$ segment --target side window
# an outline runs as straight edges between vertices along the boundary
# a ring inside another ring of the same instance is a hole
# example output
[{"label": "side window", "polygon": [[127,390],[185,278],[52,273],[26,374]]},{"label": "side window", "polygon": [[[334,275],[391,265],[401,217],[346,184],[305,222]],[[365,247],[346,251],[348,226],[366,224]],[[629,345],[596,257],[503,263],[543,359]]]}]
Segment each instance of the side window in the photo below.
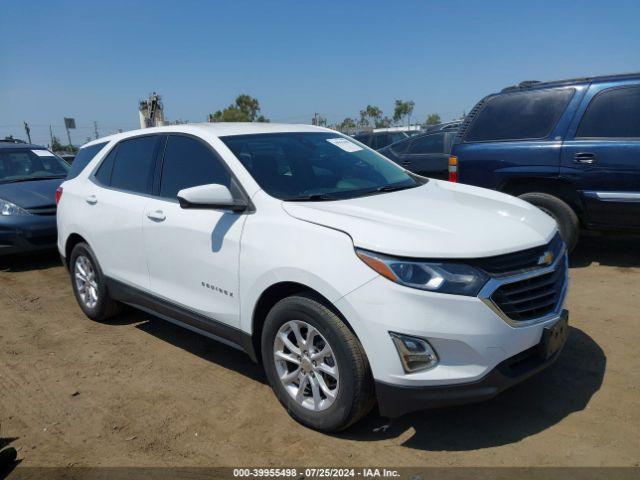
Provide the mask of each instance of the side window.
[{"label": "side window", "polygon": [[573,94],[575,90],[568,88],[562,88],[501,94],[488,99],[472,123],[464,138],[466,142],[536,139],[547,138],[556,124]]},{"label": "side window", "polygon": [[391,148],[396,154],[405,154],[411,142],[410,140],[406,139],[406,140],[399,142],[395,143]]},{"label": "side window", "polygon": [[440,133],[439,134],[427,135],[415,139],[412,143],[407,153],[412,154],[425,154],[444,153],[444,134]]},{"label": "side window", "polygon": [[640,138],[640,86],[617,88],[606,90],[596,95],[591,101],[581,121],[576,137],[581,138]]},{"label": "side window", "polygon": [[119,143],[112,170],[110,185],[115,188],[138,193],[151,193],[153,169],[156,151],[161,136],[157,135],[152,135],[125,140]]},{"label": "side window", "polygon": [[78,152],[75,157],[74,161],[71,166],[70,170],[67,176],[67,180],[69,180],[77,177],[91,161],[96,155],[108,142],[101,143],[82,148]]},{"label": "side window", "polygon": [[209,147],[199,140],[185,136],[173,135],[168,138],[163,161],[160,189],[160,196],[172,199],[176,199],[178,192],[183,189],[208,184],[221,184],[231,188],[231,178],[229,172]]},{"label": "side window", "polygon": [[105,186],[110,186],[111,182],[111,175],[113,168],[114,162],[117,152],[118,146],[115,146],[102,161],[95,174],[95,177],[99,183]]}]

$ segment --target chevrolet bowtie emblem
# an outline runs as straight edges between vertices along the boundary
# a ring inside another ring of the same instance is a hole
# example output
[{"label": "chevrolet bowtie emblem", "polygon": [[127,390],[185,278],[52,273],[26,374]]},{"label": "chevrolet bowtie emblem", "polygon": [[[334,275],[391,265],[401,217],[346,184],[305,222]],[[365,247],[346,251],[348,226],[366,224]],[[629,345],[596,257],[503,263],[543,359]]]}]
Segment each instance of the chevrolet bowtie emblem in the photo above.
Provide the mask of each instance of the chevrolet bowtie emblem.
[{"label": "chevrolet bowtie emblem", "polygon": [[545,251],[538,259],[537,264],[540,266],[546,266],[550,265],[553,261],[554,259],[554,255],[552,251]]}]

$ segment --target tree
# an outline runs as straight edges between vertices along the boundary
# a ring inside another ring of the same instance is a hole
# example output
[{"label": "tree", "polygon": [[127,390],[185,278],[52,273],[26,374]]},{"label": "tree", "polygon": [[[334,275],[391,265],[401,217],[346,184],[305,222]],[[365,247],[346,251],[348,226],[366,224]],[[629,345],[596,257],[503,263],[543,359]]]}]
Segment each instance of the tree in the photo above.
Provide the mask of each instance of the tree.
[{"label": "tree", "polygon": [[441,117],[437,113],[433,113],[429,115],[428,116],[426,120],[426,125],[436,125],[442,123],[441,121]]},{"label": "tree", "polygon": [[356,124],[354,120],[352,118],[348,117],[347,116],[338,126],[340,131],[351,130],[355,129],[356,128]]},{"label": "tree", "polygon": [[67,148],[67,146],[63,146],[60,142],[60,141],[58,137],[54,135],[53,138],[51,148],[52,151],[57,152],[65,151]]},{"label": "tree", "polygon": [[408,101],[396,100],[395,103],[394,114],[393,118],[396,122],[400,121],[407,116],[408,121],[408,125],[410,125],[410,118],[414,108],[415,103],[412,101]]},{"label": "tree", "polygon": [[369,126],[369,122],[367,114],[366,109],[365,110],[361,110],[359,113],[359,120],[358,124],[360,127],[364,127]]},{"label": "tree", "polygon": [[377,106],[367,105],[366,110],[367,115],[373,122],[375,126],[379,121],[381,116],[382,116],[382,112],[380,108]]},{"label": "tree", "polygon": [[385,117],[380,119],[376,120],[375,125],[376,128],[386,128],[390,127],[392,123],[392,119],[386,116]]},{"label": "tree", "polygon": [[372,125],[372,124],[378,127],[382,113],[381,109],[377,106],[367,105],[365,109],[361,110],[359,113],[360,119],[358,125],[364,127]]},{"label": "tree", "polygon": [[209,114],[208,118],[210,122],[252,122],[256,121],[261,122],[268,122],[268,120],[262,115],[257,116],[260,109],[259,101],[256,99],[246,94],[241,94],[235,99],[235,103],[222,110],[219,110],[212,114]]}]

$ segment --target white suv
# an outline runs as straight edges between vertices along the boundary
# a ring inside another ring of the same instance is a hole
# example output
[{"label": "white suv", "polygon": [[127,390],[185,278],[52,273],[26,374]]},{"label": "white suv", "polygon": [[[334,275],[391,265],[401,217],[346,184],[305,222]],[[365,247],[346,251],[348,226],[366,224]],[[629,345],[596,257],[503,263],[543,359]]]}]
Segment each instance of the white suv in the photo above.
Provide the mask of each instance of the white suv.
[{"label": "white suv", "polygon": [[102,321],[117,313],[119,305],[126,303],[247,352],[255,360],[261,360],[273,390],[287,411],[303,424],[322,431],[341,430],[361,418],[377,403],[381,415],[393,417],[417,409],[487,399],[554,362],[567,336],[567,312],[562,308],[567,286],[566,251],[552,218],[526,202],[497,192],[415,176],[359,142],[328,129],[298,125],[223,123],[162,127],[119,134],[88,143],[80,151],[79,175],[64,182],[58,193],[58,247],[71,274],[74,292],[83,311],[91,319]]}]

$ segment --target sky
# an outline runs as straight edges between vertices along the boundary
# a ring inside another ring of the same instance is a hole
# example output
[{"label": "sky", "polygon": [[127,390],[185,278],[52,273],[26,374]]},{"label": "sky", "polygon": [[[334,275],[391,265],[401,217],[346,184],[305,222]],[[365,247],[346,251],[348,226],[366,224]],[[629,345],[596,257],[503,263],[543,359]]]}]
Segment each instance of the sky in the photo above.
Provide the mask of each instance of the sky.
[{"label": "sky", "polygon": [[450,120],[471,109],[482,96],[524,80],[549,80],[592,75],[640,71],[640,0],[577,1],[457,0],[334,1],[266,0],[174,1],[0,0],[0,139],[9,134],[26,139],[22,121],[30,123],[33,142],[49,144],[49,126],[65,142],[64,117],[75,117],[78,128],[70,133],[74,144],[81,144],[94,134],[94,121],[101,136],[138,127],[137,103],[153,91],[162,94],[167,120],[205,121],[207,114],[229,105],[240,92],[256,96],[266,117],[277,122],[308,123],[316,112],[333,122],[356,116],[367,104],[378,105],[386,115],[392,116],[395,99],[415,101],[413,118],[423,122],[430,113],[439,113],[443,120]]}]

